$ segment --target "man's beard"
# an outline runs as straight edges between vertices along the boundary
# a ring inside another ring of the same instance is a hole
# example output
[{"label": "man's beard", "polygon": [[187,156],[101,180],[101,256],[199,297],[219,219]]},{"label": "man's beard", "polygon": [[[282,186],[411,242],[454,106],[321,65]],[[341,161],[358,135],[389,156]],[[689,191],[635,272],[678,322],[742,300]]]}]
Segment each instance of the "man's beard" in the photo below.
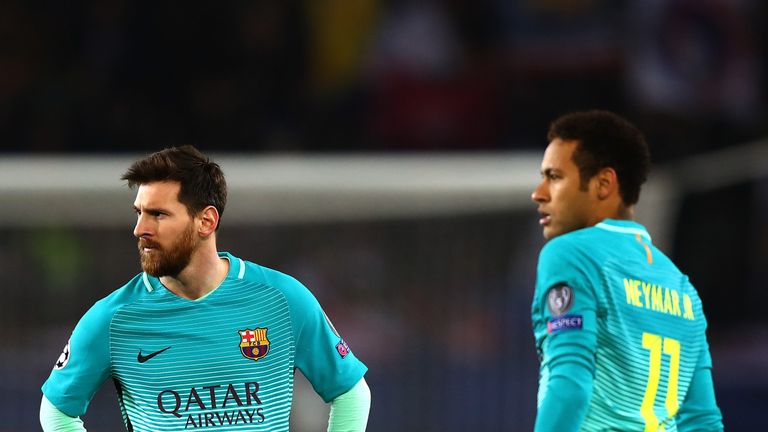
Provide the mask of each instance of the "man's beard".
[{"label": "man's beard", "polygon": [[[168,248],[163,248],[157,243],[144,239],[139,239],[138,244],[142,269],[150,275],[156,277],[169,276],[176,277],[187,267],[191,260],[192,255],[196,247],[196,243],[194,235],[194,224],[189,224],[188,228],[183,232],[178,240]],[[153,247],[152,251],[148,253],[143,250],[145,246]]]}]

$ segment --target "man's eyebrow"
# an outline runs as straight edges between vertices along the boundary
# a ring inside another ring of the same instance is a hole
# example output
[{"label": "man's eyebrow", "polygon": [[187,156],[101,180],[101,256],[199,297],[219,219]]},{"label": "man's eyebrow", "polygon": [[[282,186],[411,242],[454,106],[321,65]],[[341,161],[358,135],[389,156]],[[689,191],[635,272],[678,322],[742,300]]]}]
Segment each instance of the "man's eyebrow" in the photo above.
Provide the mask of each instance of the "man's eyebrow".
[{"label": "man's eyebrow", "polygon": [[134,204],[133,207],[136,212],[140,212],[141,211],[153,214],[165,213],[169,213],[170,212],[166,210],[161,208],[152,208],[148,207],[143,210],[142,210]]}]

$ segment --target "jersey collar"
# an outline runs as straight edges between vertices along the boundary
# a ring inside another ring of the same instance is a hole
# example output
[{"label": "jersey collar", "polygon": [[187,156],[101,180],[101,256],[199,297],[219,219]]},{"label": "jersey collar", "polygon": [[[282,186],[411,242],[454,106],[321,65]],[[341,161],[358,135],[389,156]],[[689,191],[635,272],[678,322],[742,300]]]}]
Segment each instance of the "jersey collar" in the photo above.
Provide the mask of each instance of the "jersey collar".
[{"label": "jersey collar", "polygon": [[636,222],[628,220],[623,220],[607,219],[595,225],[596,228],[618,233],[639,235],[645,238],[651,243],[652,240],[650,235],[644,226]]},{"label": "jersey collar", "polygon": [[152,284],[152,280],[150,279],[154,279],[148,274],[149,273],[143,272],[142,277],[143,282],[145,287],[148,292],[152,292],[155,290],[155,286]]},{"label": "jersey collar", "polygon": [[246,268],[245,264],[243,260],[227,252],[219,252],[218,255],[222,258],[228,259],[230,263],[230,267],[227,276],[229,278],[243,279],[245,274]]},{"label": "jersey collar", "polygon": [[[226,279],[230,278],[243,279],[245,274],[246,267],[243,260],[226,252],[219,252],[218,255],[223,258],[227,259],[230,263],[230,267]],[[155,291],[158,286],[162,286],[162,284],[158,278],[151,276],[143,271],[142,278],[145,289],[149,292]],[[212,293],[215,289],[211,291]]]}]

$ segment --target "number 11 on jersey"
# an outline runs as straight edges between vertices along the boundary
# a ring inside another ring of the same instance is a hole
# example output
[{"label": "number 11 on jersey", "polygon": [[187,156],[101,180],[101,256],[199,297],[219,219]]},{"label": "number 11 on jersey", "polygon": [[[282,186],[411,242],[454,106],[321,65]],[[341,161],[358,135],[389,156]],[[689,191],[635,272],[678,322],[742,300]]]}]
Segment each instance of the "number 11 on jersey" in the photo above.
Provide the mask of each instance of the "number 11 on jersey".
[{"label": "number 11 on jersey", "polygon": [[680,355],[680,344],[678,340],[649,333],[642,333],[642,347],[650,351],[649,362],[649,376],[641,407],[641,414],[645,421],[645,432],[654,432],[659,431],[659,420],[654,411],[654,403],[658,389],[661,372],[662,351],[669,356],[669,374],[665,404],[669,417],[676,415],[679,407],[678,394],[678,382]]}]

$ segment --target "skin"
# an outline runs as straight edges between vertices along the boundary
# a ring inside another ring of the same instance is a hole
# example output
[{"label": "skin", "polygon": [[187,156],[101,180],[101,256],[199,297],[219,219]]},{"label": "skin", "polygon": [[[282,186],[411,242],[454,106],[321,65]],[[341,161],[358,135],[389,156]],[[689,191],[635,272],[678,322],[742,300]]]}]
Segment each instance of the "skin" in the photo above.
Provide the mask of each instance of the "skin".
[{"label": "skin", "polygon": [[[143,184],[139,186],[134,204],[137,216],[137,221],[133,233],[138,240],[143,269],[154,276],[158,276],[165,287],[178,296],[187,299],[194,300],[206,295],[220,285],[227,275],[229,268],[229,261],[218,256],[216,244],[215,231],[219,218],[218,212],[214,206],[207,206],[196,215],[191,216],[185,206],[178,199],[181,184],[176,181],[164,181]],[[148,270],[158,270],[156,275]],[[168,265],[156,265],[164,261]]]},{"label": "skin", "polygon": [[538,204],[538,211],[541,216],[539,222],[543,229],[543,235],[548,240],[560,235],[579,229],[592,226],[606,219],[633,219],[633,207],[625,205],[621,199],[617,174],[613,168],[604,168],[587,181],[586,187],[582,187],[579,170],[573,159],[573,154],[578,145],[578,141],[567,141],[556,138],[549,143],[545,151],[541,165],[541,181],[532,193],[532,200]]}]

